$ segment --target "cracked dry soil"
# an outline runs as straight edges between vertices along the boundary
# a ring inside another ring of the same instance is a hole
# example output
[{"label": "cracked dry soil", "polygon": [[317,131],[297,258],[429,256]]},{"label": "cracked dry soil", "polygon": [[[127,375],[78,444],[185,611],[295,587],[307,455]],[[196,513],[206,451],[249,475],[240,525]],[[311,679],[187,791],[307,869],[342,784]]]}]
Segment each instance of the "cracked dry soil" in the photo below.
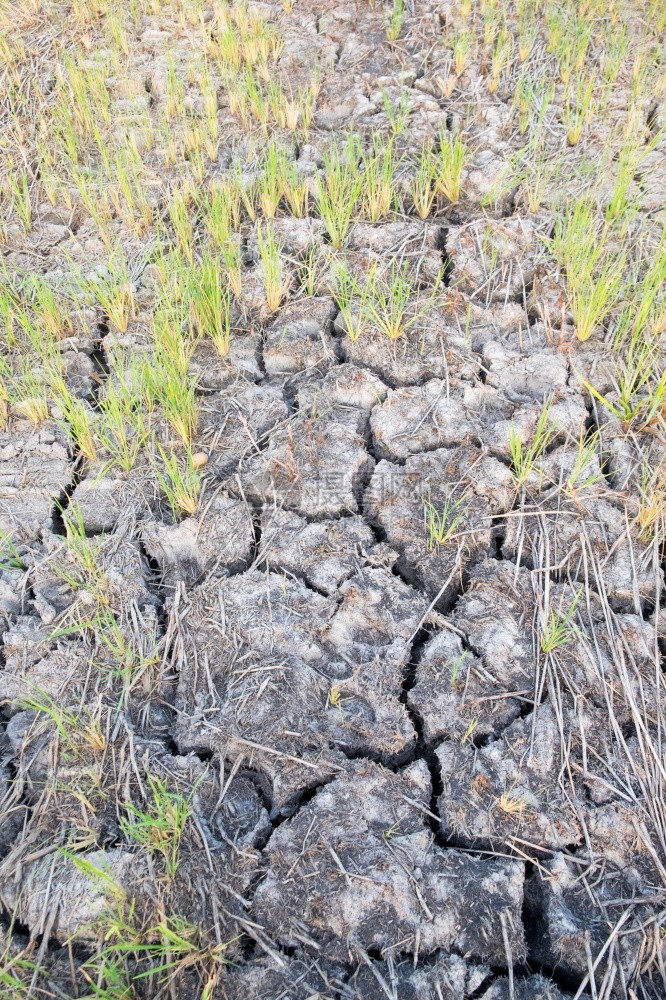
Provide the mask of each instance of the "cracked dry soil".
[{"label": "cracked dry soil", "polygon": [[[70,975],[98,943],[95,921],[108,902],[105,883],[67,860],[73,824],[89,864],[104,867],[146,923],[167,910],[213,932],[228,962],[214,988],[216,1000],[570,1000],[604,982],[605,997],[660,997],[662,988],[641,973],[647,948],[659,948],[665,870],[648,836],[650,745],[665,707],[655,623],[663,577],[653,546],[641,539],[625,507],[632,474],[631,442],[594,438],[596,413],[576,374],[596,364],[595,343],[577,344],[567,323],[553,327],[537,273],[552,218],[523,211],[508,197],[490,211],[479,203],[515,139],[505,127],[509,107],[488,95],[474,160],[465,170],[462,204],[440,219],[354,226],[347,249],[354,260],[417,258],[426,289],[447,261],[448,303],[394,343],[373,328],[353,342],[325,285],[314,299],[294,291],[275,316],[263,315],[247,282],[242,319],[225,360],[200,343],[190,364],[202,405],[195,446],[209,456],[206,488],[198,514],[172,522],[141,465],[128,473],[81,459],[53,419],[38,428],[16,417],[0,435],[1,525],[21,551],[21,564],[0,570],[2,739],[0,841],[0,903],[20,940],[35,939],[59,996],[72,996]],[[295,75],[307,73],[315,52],[326,72],[316,123],[324,134],[379,123],[382,91],[408,89],[415,105],[406,143],[416,144],[458,109],[466,91],[447,103],[436,88],[437,62],[423,63],[434,29],[424,14],[408,45],[393,50],[383,43],[381,12],[363,6],[308,3],[280,26]],[[114,615],[150,663],[125,699],[113,705],[112,651],[80,634],[53,633],[82,595],[52,565],[64,556],[62,511],[75,504],[88,536],[95,540]],[[183,831],[175,876],[165,884],[150,857],[125,837],[118,802],[139,801],[155,776],[191,796],[192,818]],[[90,747],[67,747],[24,701],[37,689],[59,704],[105,720],[103,767],[91,778]],[[530,441],[547,399],[554,436],[528,482],[518,489],[511,468],[511,427]],[[538,641],[550,608],[573,604],[577,611],[570,642],[547,656]],[[299,255],[322,233],[315,219],[276,219],[282,246]],[[461,511],[455,531],[440,543],[429,540],[425,512],[429,504]],[[598,479],[586,492],[568,490],[583,435],[594,441],[582,479]],[[478,228],[499,247],[497,270],[489,280],[479,246]],[[140,71],[154,72],[161,62],[148,28]],[[145,337],[140,316],[126,337],[140,351]],[[253,227],[248,228],[246,268],[256,268]],[[94,350],[108,351],[112,335],[101,325]],[[299,155],[316,161],[318,131]],[[173,995],[198,996],[195,977]],[[262,4],[264,16],[279,18],[278,5]],[[92,358],[92,345],[79,344],[77,358]],[[229,135],[223,155],[239,156]],[[417,5],[435,19],[438,4]]]}]

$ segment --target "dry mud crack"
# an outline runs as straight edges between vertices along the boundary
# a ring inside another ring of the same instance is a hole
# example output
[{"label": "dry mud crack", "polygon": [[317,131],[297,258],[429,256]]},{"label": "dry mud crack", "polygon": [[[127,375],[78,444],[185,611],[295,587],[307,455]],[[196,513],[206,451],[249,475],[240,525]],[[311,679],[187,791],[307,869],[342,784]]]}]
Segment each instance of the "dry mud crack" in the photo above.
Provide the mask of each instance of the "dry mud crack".
[{"label": "dry mud crack", "polygon": [[[54,137],[53,163],[35,125],[29,159],[29,225],[15,170],[3,201],[0,396],[0,996],[189,1000],[655,1000],[666,995],[666,847],[663,646],[665,424],[663,289],[658,284],[642,317],[655,339],[613,368],[611,344],[638,319],[617,301],[583,339],[566,266],[554,253],[565,200],[579,195],[594,160],[606,147],[628,156],[609,122],[641,119],[646,136],[627,183],[642,191],[629,220],[635,284],[644,273],[638,245],[663,254],[663,128],[664,87],[626,65],[598,127],[583,163],[571,135],[575,101],[564,77],[537,102],[519,68],[553,56],[554,4],[297,2],[241,4],[148,0],[120,13],[112,4],[79,5],[48,3],[66,45],[29,0],[7,41],[6,102],[22,122],[19,80],[39,88]],[[341,239],[324,205],[337,168],[365,163]],[[442,158],[463,135],[458,193],[421,171],[428,147]],[[371,168],[387,146],[396,157],[386,207],[372,210]],[[539,39],[512,69],[496,64],[505,32],[517,54],[528,7]],[[533,192],[524,131],[560,159]],[[107,160],[77,85],[100,96]],[[65,91],[78,108],[69,134],[53,105]],[[56,309],[39,293],[41,279],[61,297],[57,335],[46,340]],[[212,258],[214,276],[205,302],[195,296]],[[609,24],[595,6],[594,22],[610,51]],[[271,204],[271,155],[284,175]],[[110,294],[106,284],[121,252],[125,268]],[[613,221],[618,202],[609,194],[599,216]],[[624,32],[639,32],[629,11]]]}]

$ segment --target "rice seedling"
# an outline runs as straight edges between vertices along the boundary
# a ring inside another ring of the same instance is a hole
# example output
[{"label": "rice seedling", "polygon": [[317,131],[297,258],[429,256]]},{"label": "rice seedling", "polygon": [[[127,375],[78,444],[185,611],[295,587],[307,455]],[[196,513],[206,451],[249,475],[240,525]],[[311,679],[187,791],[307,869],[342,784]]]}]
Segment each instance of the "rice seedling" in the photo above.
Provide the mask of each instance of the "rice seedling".
[{"label": "rice seedling", "polygon": [[241,78],[244,94],[249,110],[258,123],[264,127],[268,124],[270,107],[252,67],[247,67],[244,72]]},{"label": "rice seedling", "polygon": [[[130,51],[129,36],[123,10],[117,9],[112,9],[106,13],[104,24],[104,32],[108,41],[112,52],[121,52],[126,58]],[[116,64],[120,67],[120,59],[118,59]]]},{"label": "rice seedling", "polygon": [[109,201],[118,215],[139,237],[151,226],[153,219],[153,207],[146,193],[146,181],[140,156],[129,145],[115,155],[112,172],[113,182],[107,185]]},{"label": "rice seedling", "polygon": [[370,284],[361,282],[357,276],[351,274],[346,263],[336,263],[334,267],[335,279],[335,299],[345,332],[352,341],[356,341],[368,327],[371,320],[371,313],[369,305]]},{"label": "rice seedling", "polygon": [[666,539],[666,471],[660,464],[654,469],[646,458],[642,463],[639,490],[639,499],[636,520],[640,540],[647,543],[655,539],[659,545],[663,546]]},{"label": "rice seedling", "polygon": [[469,159],[470,153],[461,135],[452,135],[445,131],[440,133],[436,161],[436,167],[435,184],[437,192],[453,204],[459,201],[461,191],[462,171]]},{"label": "rice seedling", "polygon": [[615,346],[619,346],[628,339],[630,343],[642,340],[653,344],[666,330],[666,228],[665,226],[659,245],[654,251],[650,261],[642,277],[632,287],[628,287],[625,302],[616,325]]},{"label": "rice seedling", "polygon": [[386,144],[376,132],[372,138],[372,150],[363,161],[361,211],[374,224],[389,214],[396,201],[394,178],[397,165],[392,139]]},{"label": "rice seedling", "polygon": [[109,251],[112,251],[112,239],[109,225],[112,219],[112,209],[101,173],[98,171],[94,173],[88,169],[81,167],[72,170],[72,179],[86,210],[96,224],[100,237]]},{"label": "rice seedling", "polygon": [[164,860],[168,877],[172,879],[176,871],[181,838],[192,812],[191,801],[194,790],[186,797],[182,793],[171,791],[165,781],[149,774],[147,780],[150,791],[150,799],[145,809],[140,809],[130,801],[125,802],[124,807],[127,815],[121,818],[120,825],[121,833],[152,851],[162,855]]},{"label": "rice seedling", "polygon": [[547,654],[568,643],[581,633],[576,625],[572,624],[576,609],[584,590],[581,586],[566,609],[562,607],[563,597],[559,608],[551,608],[543,628],[540,644],[543,653]]},{"label": "rice seedling", "polygon": [[24,695],[20,700],[21,707],[38,713],[46,724],[54,729],[61,744],[74,759],[81,759],[91,752],[102,752],[107,744],[100,725],[99,718],[94,716],[90,710],[84,709],[78,712],[60,705],[46,692],[35,686],[33,694]]},{"label": "rice seedling", "polygon": [[193,459],[191,449],[187,446],[181,459],[175,453],[167,454],[158,443],[160,462],[153,458],[152,462],[154,471],[160,487],[170,506],[175,521],[183,514],[196,515],[202,486],[202,475],[201,468]]},{"label": "rice seedling", "polygon": [[505,69],[510,66],[513,55],[513,37],[510,31],[505,28],[501,28],[498,32],[493,46],[491,62],[491,73],[488,88],[491,93],[495,92],[499,85],[501,76]]},{"label": "rice seedling", "polygon": [[237,186],[229,182],[212,185],[208,198],[200,199],[200,208],[205,226],[214,245],[220,249],[231,240],[234,232],[240,225],[240,208],[241,198]]},{"label": "rice seedling", "polygon": [[169,54],[167,64],[167,71],[165,84],[164,103],[164,113],[165,117],[168,122],[183,115],[185,108],[185,87],[183,82],[177,72],[173,54]]},{"label": "rice seedling", "polygon": [[458,77],[462,75],[466,68],[473,58],[476,46],[476,40],[474,32],[465,25],[456,28],[450,38],[450,42],[452,50],[454,71]]},{"label": "rice seedling", "polygon": [[423,145],[418,158],[415,171],[410,183],[410,195],[415,209],[420,219],[426,219],[431,214],[436,195],[435,179],[436,175],[436,168],[433,160],[432,149],[430,145]]},{"label": "rice seedling", "polygon": [[220,263],[216,257],[207,252],[199,263],[196,276],[190,295],[190,309],[193,323],[198,333],[211,339],[221,357],[226,356],[229,350],[231,333],[230,314],[230,294],[223,280]]},{"label": "rice seedling", "polygon": [[576,325],[577,336],[581,340],[587,340],[604,321],[617,303],[622,289],[626,258],[624,250],[610,250],[606,241],[606,236],[589,203],[579,200],[571,211],[557,221],[552,246],[556,258],[565,268],[569,291],[570,305]]},{"label": "rice seedling", "polygon": [[230,290],[235,297],[240,297],[242,290],[242,257],[240,239],[240,235],[234,233],[229,240],[220,247],[221,260],[225,273],[227,283]]},{"label": "rice seedling", "polygon": [[434,503],[429,496],[424,502],[424,513],[427,537],[428,550],[433,551],[445,544],[451,539],[460,525],[464,522],[469,506],[469,502],[464,494],[457,498],[448,495],[442,503]]},{"label": "rice seedling", "polygon": [[509,431],[509,446],[512,463],[512,470],[515,481],[519,487],[524,486],[537,468],[537,463],[554,437],[555,431],[550,422],[550,401],[546,401],[538,418],[530,444],[526,444],[520,431],[512,424]]},{"label": "rice seedling", "polygon": [[596,79],[593,74],[577,76],[575,87],[569,87],[564,105],[561,114],[562,123],[565,129],[568,143],[573,146],[579,142],[586,126],[594,115],[595,109],[595,99]]},{"label": "rice seedling", "polygon": [[624,253],[620,253],[610,258],[596,275],[585,281],[575,283],[570,290],[570,306],[576,326],[576,333],[579,340],[585,341],[599,328],[617,303],[621,294],[626,260]]},{"label": "rice seedling", "polygon": [[274,142],[270,142],[265,149],[262,161],[262,171],[258,185],[258,196],[260,207],[265,218],[272,219],[276,215],[285,187],[285,178],[287,167],[287,160],[285,150]]},{"label": "rice seedling", "polygon": [[272,313],[278,309],[290,288],[290,280],[285,268],[281,245],[276,238],[271,226],[267,223],[264,227],[257,225],[257,241],[262,270],[262,277],[268,308]]},{"label": "rice seedling", "polygon": [[32,213],[33,215],[31,188],[27,171],[10,171],[7,178],[7,184],[11,201],[11,208],[19,218],[26,232],[30,232],[32,228]]},{"label": "rice seedling", "polygon": [[310,84],[306,87],[300,90],[298,96],[298,106],[300,119],[303,131],[306,135],[311,127],[321,86],[318,67],[315,64],[313,78]]},{"label": "rice seedling", "polygon": [[46,386],[46,373],[36,365],[32,359],[24,357],[19,360],[9,382],[4,384],[11,410],[18,416],[24,418],[37,425],[48,419],[49,415],[49,404]]},{"label": "rice seedling", "polygon": [[518,33],[518,54],[520,61],[524,63],[528,58],[533,48],[539,33],[536,5],[533,0],[518,0],[517,5]]},{"label": "rice seedling", "polygon": [[385,29],[386,37],[389,42],[393,42],[397,40],[402,29],[405,12],[404,4],[404,0],[392,0],[392,6],[390,14],[387,20]]},{"label": "rice seedling", "polygon": [[306,217],[308,213],[309,195],[309,187],[308,180],[299,173],[297,164],[291,160],[286,163],[284,182],[284,196],[292,215],[297,218]]},{"label": "rice seedling", "polygon": [[193,240],[194,236],[193,224],[189,210],[191,199],[190,191],[185,185],[181,185],[172,191],[168,209],[169,216],[175,237],[177,245],[190,263],[192,263],[194,256]]},{"label": "rice seedling", "polygon": [[[94,928],[101,944],[97,952],[81,966],[81,971],[94,996],[102,1000],[122,1000],[144,990],[146,981],[150,990],[169,990],[179,987],[181,974],[194,975],[198,981],[197,995],[203,1000],[211,1000],[226,959],[223,954],[231,942],[225,943],[178,915],[165,913],[162,907],[159,921],[142,921],[136,911],[136,901],[128,899],[121,885],[117,883],[107,869],[93,865],[84,857],[63,849],[63,853],[92,884],[98,885],[106,898],[106,905],[95,921]],[[160,820],[154,830],[155,838],[161,833],[168,837],[168,826]],[[158,812],[171,820],[172,807],[167,808],[161,804]],[[143,843],[147,836],[147,828],[140,843],[150,850],[158,850],[153,844]]]},{"label": "rice seedling", "polygon": [[267,89],[267,100],[274,119],[278,126],[293,131],[298,127],[301,109],[298,95],[294,96],[290,86],[288,94],[277,80],[270,78]]},{"label": "rice seedling", "polygon": [[210,161],[216,161],[219,150],[218,94],[216,85],[211,74],[208,62],[204,57],[197,80],[203,99],[203,113],[202,117],[204,132],[203,144]]},{"label": "rice seedling", "polygon": [[35,991],[33,984],[37,984],[37,990],[45,970],[30,958],[34,950],[34,943],[23,947],[18,944],[14,944],[13,925],[13,919],[5,933],[0,954],[0,984],[3,988],[3,994],[9,1000],[25,1000],[31,990]]},{"label": "rice seedling", "polygon": [[460,741],[460,745],[463,746],[469,741],[471,740],[475,731],[478,726],[478,719],[472,719],[467,728],[463,734]]},{"label": "rice seedling", "polygon": [[382,101],[387,120],[393,137],[400,135],[404,132],[407,126],[412,107],[409,95],[406,90],[402,90],[396,103],[392,103],[385,89],[382,89]]},{"label": "rice seedling", "polygon": [[239,163],[232,178],[240,203],[244,209],[249,220],[255,222],[257,217],[256,205],[258,198],[258,180],[256,176],[244,174],[242,171],[242,167]]},{"label": "rice seedling", "polygon": [[[41,275],[29,275],[24,284],[24,291],[30,303],[36,319],[47,336],[55,340],[59,340],[73,334],[73,325],[69,310],[61,296],[56,294],[51,287]],[[27,317],[23,313],[23,321],[22,325],[26,328]]]},{"label": "rice seedling", "polygon": [[155,366],[148,372],[147,387],[152,398],[160,406],[164,417],[185,447],[190,445],[198,423],[199,408],[194,385],[188,375],[180,369],[178,365],[174,364],[172,356],[165,351],[159,351],[155,358]]},{"label": "rice seedling", "polygon": [[452,661],[450,669],[450,682],[452,687],[460,683],[459,679],[461,668],[468,654],[467,651],[464,651]]},{"label": "rice seedling", "polygon": [[590,434],[586,434],[582,429],[579,436],[575,458],[563,487],[568,495],[574,498],[582,491],[603,481],[604,475],[598,465],[598,457],[600,445],[600,431],[597,430]]},{"label": "rice seedling", "polygon": [[128,361],[119,354],[112,353],[109,359],[109,372],[99,404],[99,413],[95,425],[95,432],[100,445],[109,456],[112,464],[117,465],[124,471],[128,471],[134,467],[141,449],[148,437],[150,428],[150,395],[146,390],[146,362],[135,356]]},{"label": "rice seedling", "polygon": [[82,52],[63,55],[62,64],[58,69],[57,90],[59,99],[57,109],[65,121],[68,117],[81,140],[92,139],[98,131],[100,123],[107,127],[111,121],[111,98],[106,82],[105,65],[100,62],[94,63],[87,59]]},{"label": "rice seedling", "polygon": [[527,798],[523,795],[516,794],[511,788],[502,793],[498,800],[498,805],[501,811],[509,815],[516,815],[524,812],[528,804]]},{"label": "rice seedling", "polygon": [[60,373],[52,372],[49,377],[49,388],[55,403],[62,414],[60,422],[70,437],[76,450],[90,461],[95,461],[97,457],[97,451],[94,428],[93,415],[88,405],[71,391]]},{"label": "rice seedling", "polygon": [[376,269],[370,274],[367,290],[369,312],[373,322],[389,339],[396,340],[424,319],[432,304],[432,297],[424,301],[419,301],[418,296],[414,293],[409,264],[406,262],[401,265],[393,262],[387,272],[379,276]]},{"label": "rice seedling", "polygon": [[0,354],[0,429],[4,430],[7,425],[9,413],[9,402],[11,398],[11,393],[10,389],[12,374],[12,368],[8,361],[4,356]]},{"label": "rice seedling", "polygon": [[135,315],[135,293],[133,283],[127,262],[119,253],[114,253],[108,260],[104,270],[85,276],[80,275],[78,280],[83,294],[91,304],[98,305],[113,327],[121,333],[126,332],[130,321]]},{"label": "rice seedling", "polygon": [[108,581],[100,565],[100,557],[103,540],[103,535],[92,538],[87,536],[82,510],[75,504],[71,504],[62,516],[65,532],[67,555],[67,561],[56,559],[53,564],[53,570],[59,578],[64,580],[75,590],[84,587],[90,591],[99,605],[107,605]]},{"label": "rice seedling", "polygon": [[361,157],[360,143],[357,137],[350,133],[342,150],[336,145],[331,145],[324,157],[324,177],[317,180],[315,197],[319,214],[324,224],[332,244],[337,249],[341,248],[346,238],[356,206],[362,191],[363,177],[358,165]]},{"label": "rice seedling", "polygon": [[578,374],[579,379],[590,394],[627,427],[635,425],[637,429],[643,429],[651,425],[653,421],[663,417],[666,405],[666,371],[663,367],[658,346],[636,337],[632,340],[624,357],[619,361],[615,375],[614,390],[606,396]]}]

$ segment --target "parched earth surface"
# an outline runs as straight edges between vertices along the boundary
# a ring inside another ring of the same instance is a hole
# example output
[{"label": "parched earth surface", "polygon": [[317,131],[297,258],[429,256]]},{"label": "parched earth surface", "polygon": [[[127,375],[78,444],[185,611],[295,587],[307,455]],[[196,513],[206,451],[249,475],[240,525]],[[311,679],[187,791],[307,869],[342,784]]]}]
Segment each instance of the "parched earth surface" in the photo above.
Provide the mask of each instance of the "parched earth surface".
[{"label": "parched earth surface", "polygon": [[[0,525],[16,549],[0,570],[1,668],[0,946],[13,933],[12,949],[33,939],[55,996],[89,995],[76,970],[99,945],[96,919],[108,904],[110,880],[133,902],[134,919],[147,925],[169,911],[209,932],[228,962],[214,982],[215,1000],[571,1000],[572,996],[660,998],[666,879],[658,833],[663,813],[662,553],[634,520],[643,455],[658,463],[664,451],[659,435],[630,435],[584,390],[581,375],[611,394],[613,387],[602,342],[577,343],[542,236],[552,234],[552,214],[529,211],[513,189],[489,207],[480,203],[521,142],[501,94],[483,92],[460,203],[430,218],[353,225],[344,253],[360,269],[377,260],[419,260],[422,290],[445,280],[439,303],[396,341],[371,328],[352,341],[326,281],[313,298],[299,289],[296,265],[288,299],[272,316],[256,303],[254,228],[247,224],[243,313],[225,359],[201,343],[191,361],[201,408],[194,449],[208,456],[199,511],[174,523],[141,462],[128,474],[77,455],[56,416],[37,427],[15,414],[0,435]],[[445,5],[417,3],[406,40],[387,45],[384,11],[363,5],[300,3],[288,18],[277,4],[255,5],[285,38],[280,61],[298,80],[322,66],[322,87],[309,140],[295,153],[304,173],[321,167],[320,150],[331,135],[387,127],[382,94],[408,93],[413,111],[399,145],[414,148],[457,115],[480,89],[472,68],[445,97],[437,47]],[[163,878],[161,854],[141,850],[126,834],[121,803],[140,802],[156,778],[192,804],[172,879]],[[62,515],[75,507],[94,550],[112,615],[101,635],[67,627],[90,599],[65,544]],[[51,212],[36,220],[31,238],[47,269],[62,251],[94,255],[95,237]],[[158,18],[148,17],[131,60],[158,100],[166,63]],[[94,338],[72,338],[70,363],[83,373],[82,396],[117,335],[99,315]],[[516,427],[529,447],[547,405],[550,439],[523,482],[517,480],[510,444]],[[294,259],[321,235],[319,219],[276,219],[275,229]],[[149,267],[136,278],[141,309],[123,336],[132,349],[145,346],[152,280]],[[135,986],[137,996],[201,996],[195,968],[177,987]],[[117,643],[131,643],[138,673],[119,699]],[[226,123],[217,168],[222,173],[243,150],[232,121]],[[42,710],[46,704],[85,720],[72,737]],[[549,649],[548,627],[564,620],[565,640]],[[431,512],[444,519],[444,538],[432,537]],[[496,247],[490,271],[479,233]],[[6,256],[13,267],[28,257],[19,248]]]}]

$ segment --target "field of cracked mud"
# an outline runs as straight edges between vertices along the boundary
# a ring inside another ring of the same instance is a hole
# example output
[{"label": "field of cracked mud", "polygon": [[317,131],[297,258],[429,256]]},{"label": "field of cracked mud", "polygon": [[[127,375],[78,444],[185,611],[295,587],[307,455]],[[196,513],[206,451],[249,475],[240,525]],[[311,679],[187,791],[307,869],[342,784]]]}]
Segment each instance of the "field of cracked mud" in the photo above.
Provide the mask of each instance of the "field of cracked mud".
[{"label": "field of cracked mud", "polygon": [[[393,140],[402,156],[463,117],[470,147],[459,201],[435,205],[425,219],[406,206],[375,222],[353,218],[341,248],[333,246],[313,199],[302,218],[279,210],[270,225],[286,262],[282,302],[267,307],[261,221],[242,219],[242,289],[234,298],[228,352],[203,337],[192,343],[185,368],[196,396],[197,420],[187,452],[203,470],[196,510],[175,515],[144,443],[130,469],[109,461],[103,446],[87,454],[57,398],[39,422],[12,401],[0,439],[0,617],[0,996],[119,1000],[579,1000],[657,1000],[665,995],[666,845],[663,648],[663,540],[636,516],[646,469],[664,467],[663,412],[637,428],[610,407],[619,390],[603,330],[578,340],[561,270],[550,251],[556,211],[548,202],[531,207],[516,184],[487,200],[499,174],[523,146],[508,96],[481,87],[484,70],[473,63],[449,87],[441,29],[455,4],[415,2],[394,45],[385,40],[386,5],[304,2],[250,5],[283,39],[274,67],[297,85],[321,74],[312,129],[289,148],[302,177],[317,178],[328,141],[389,128],[388,102],[407,92],[411,117]],[[94,416],[118,379],[118,358],[152,360],[154,312],[161,280],[150,242],[115,215],[109,223],[131,262],[133,310],[124,330],[99,303],[76,315],[58,350],[69,391]],[[100,261],[107,251],[81,198],[66,205],[36,198],[29,233],[10,221],[3,245],[4,270],[55,276]],[[108,84],[116,115],[131,101],[122,80],[140,78],[148,109],[160,109],[173,61],[198,43],[178,28],[170,6],[155,4],[135,26],[125,65]],[[403,335],[390,338],[371,315],[358,337],[339,301],[339,257],[352,275],[410,273],[413,283]],[[208,172],[223,178],[252,151],[220,88],[220,149]],[[638,216],[646,230],[663,225],[663,166],[656,157],[653,187]],[[158,457],[176,446],[166,409],[157,405],[149,428]],[[26,44],[48,47],[42,22],[25,28]],[[409,191],[408,167],[395,182]]]}]

